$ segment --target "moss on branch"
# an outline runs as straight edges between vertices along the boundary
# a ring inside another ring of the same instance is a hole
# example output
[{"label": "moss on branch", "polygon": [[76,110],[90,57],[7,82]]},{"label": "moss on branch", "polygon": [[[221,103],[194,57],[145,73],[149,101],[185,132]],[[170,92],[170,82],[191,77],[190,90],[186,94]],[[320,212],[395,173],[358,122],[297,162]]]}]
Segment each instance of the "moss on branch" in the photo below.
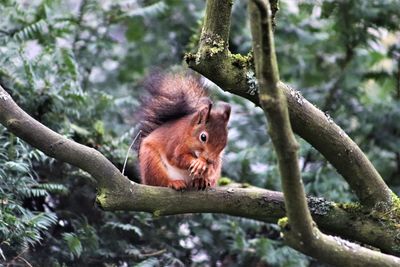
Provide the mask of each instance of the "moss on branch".
[{"label": "moss on branch", "polygon": [[[291,88],[282,82],[278,82],[278,86],[285,94],[288,104],[291,124],[293,131],[317,149],[337,170],[346,180],[363,204],[373,208],[377,202],[381,202],[391,205],[392,201],[391,191],[384,182],[382,178],[371,163],[360,149],[332,119],[328,119],[325,114],[301,96],[300,92]],[[209,51],[205,42],[201,41],[198,52],[185,54],[185,60],[189,67],[205,76],[224,90],[245,98],[251,101],[256,105],[260,106],[259,85],[255,79],[252,53],[246,56],[231,54],[227,46],[229,37],[230,15],[232,4],[228,1],[207,1],[206,14],[203,24],[202,36],[219,36],[224,42],[225,51],[214,54],[215,50]],[[277,0],[270,1],[274,18],[279,8]],[[213,57],[206,57],[212,53]],[[200,37],[204,41],[208,39]]]},{"label": "moss on branch", "polygon": [[[20,109],[5,90],[0,87],[0,123],[7,127],[7,121],[13,120],[26,121],[22,124],[13,124],[16,126],[8,130],[40,150],[49,154],[49,145],[63,140],[63,145],[53,147],[52,157],[62,161],[71,163],[90,173],[98,182],[97,186],[98,192],[96,200],[99,206],[105,210],[119,210],[142,211],[164,215],[204,212],[212,212],[221,213],[273,223],[285,215],[285,210],[282,193],[240,185],[231,184],[208,191],[189,191],[181,193],[168,188],[154,187],[137,184],[130,181],[125,177],[107,160],[97,151],[93,150],[60,136],[43,125],[37,126],[34,119]],[[347,238],[369,244],[396,255],[400,253],[400,244],[396,236],[397,232],[391,229],[384,228],[385,222],[379,221],[371,217],[363,217],[363,213],[356,210],[351,211],[341,208],[337,205],[327,213],[321,215],[317,204],[314,199],[314,218],[319,226],[325,231],[332,232]],[[374,234],[364,234],[372,229]],[[397,197],[394,202],[399,203]],[[320,208],[325,209],[325,204]],[[87,158],[91,159],[87,163]]]},{"label": "moss on branch", "polygon": [[[307,203],[313,207],[308,208],[299,168],[297,156],[298,145],[294,137],[290,122],[286,99],[283,92],[278,86],[279,77],[277,63],[275,56],[271,12],[269,0],[254,0],[249,2],[249,13],[251,20],[251,29],[252,33],[256,75],[260,86],[260,103],[269,122],[269,131],[277,156],[285,202],[287,218],[279,221],[284,238],[287,244],[308,255],[328,263],[343,266],[396,266],[400,264],[400,259],[358,245],[337,237],[324,234],[317,228],[311,216],[310,209],[315,208],[315,202]],[[316,209],[319,214],[327,214],[334,205],[322,202],[318,206],[326,209]]]}]

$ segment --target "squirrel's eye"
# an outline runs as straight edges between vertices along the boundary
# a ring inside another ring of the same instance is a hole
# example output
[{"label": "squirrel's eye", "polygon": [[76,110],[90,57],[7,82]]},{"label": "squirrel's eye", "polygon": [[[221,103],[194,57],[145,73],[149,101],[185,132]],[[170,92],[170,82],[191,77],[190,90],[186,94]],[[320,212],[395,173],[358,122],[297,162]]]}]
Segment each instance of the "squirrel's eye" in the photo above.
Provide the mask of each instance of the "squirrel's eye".
[{"label": "squirrel's eye", "polygon": [[208,135],[206,132],[201,132],[199,136],[199,140],[204,143],[207,141]]}]

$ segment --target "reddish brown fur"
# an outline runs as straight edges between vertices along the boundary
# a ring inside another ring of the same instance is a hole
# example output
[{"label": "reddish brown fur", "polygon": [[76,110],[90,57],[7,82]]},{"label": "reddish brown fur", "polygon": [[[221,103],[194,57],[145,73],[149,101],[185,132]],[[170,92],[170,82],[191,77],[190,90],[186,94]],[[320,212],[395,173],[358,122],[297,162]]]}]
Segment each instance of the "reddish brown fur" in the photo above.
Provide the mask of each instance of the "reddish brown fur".
[{"label": "reddish brown fur", "polygon": [[[178,190],[188,187],[203,189],[208,186],[215,186],[220,176],[221,168],[221,155],[227,141],[227,124],[230,113],[230,106],[226,103],[220,108],[211,108],[211,102],[206,96],[205,90],[198,80],[190,76],[174,75],[167,75],[155,81],[156,83],[147,88],[151,96],[142,103],[142,129],[144,136],[140,143],[139,156],[141,177],[144,184],[171,187]],[[200,141],[200,135],[205,132],[209,135],[206,142]]]}]

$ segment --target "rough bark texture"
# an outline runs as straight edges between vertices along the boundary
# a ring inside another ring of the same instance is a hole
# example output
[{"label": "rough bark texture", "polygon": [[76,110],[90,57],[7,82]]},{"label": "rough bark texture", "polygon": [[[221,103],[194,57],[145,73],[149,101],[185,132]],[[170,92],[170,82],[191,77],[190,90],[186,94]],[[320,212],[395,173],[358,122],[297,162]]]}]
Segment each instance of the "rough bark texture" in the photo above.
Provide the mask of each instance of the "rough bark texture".
[{"label": "rough bark texture", "polygon": [[[290,119],[293,131],[317,149],[337,170],[346,180],[359,198],[362,204],[372,207],[390,207],[392,203],[392,195],[391,191],[384,182],[382,178],[362,151],[344,132],[332,119],[302,97],[299,92],[290,88],[282,82],[278,82],[278,87],[283,90],[287,99]],[[231,54],[226,44],[226,39],[222,43],[220,38],[213,39],[213,36],[229,36],[229,28],[215,26],[216,22],[230,26],[230,16],[224,15],[211,9],[215,4],[209,2],[218,2],[219,9],[230,13],[231,1],[208,1],[204,25],[202,32],[207,34],[200,37],[200,47],[197,53],[187,53],[185,59],[189,67],[205,76],[223,89],[252,101],[255,105],[260,106],[260,101],[257,82],[254,75],[253,57]],[[215,23],[207,22],[212,19]],[[207,25],[213,25],[209,29]]]},{"label": "rough bark texture", "polygon": [[298,157],[297,153],[299,146],[294,136],[290,123],[286,99],[284,93],[278,88],[279,76],[272,31],[271,12],[268,0],[263,1],[250,1],[248,6],[253,41],[254,62],[257,80],[259,85],[260,104],[269,122],[269,133],[275,150],[277,155],[287,215],[291,224],[291,231],[302,235],[301,241],[306,243],[313,233],[313,222],[308,208],[298,162]]},{"label": "rough bark texture", "polygon": [[53,131],[31,117],[16,105],[9,94],[0,86],[0,122],[12,132],[19,137],[34,147],[42,151],[50,157],[55,158],[61,161],[69,163],[89,173],[96,178],[99,187],[104,187],[114,191],[122,191],[124,184],[119,184],[126,179],[115,166],[110,163],[101,153],[94,149],[80,144],[68,139]]},{"label": "rough bark texture", "polygon": [[253,39],[254,63],[260,90],[260,103],[269,121],[269,131],[277,156],[285,202],[287,218],[281,219],[279,224],[282,229],[286,243],[304,253],[325,262],[339,266],[396,266],[400,264],[400,259],[392,256],[383,254],[373,250],[365,248],[340,238],[331,236],[321,233],[312,218],[308,207],[299,169],[297,154],[298,146],[291,128],[285,95],[278,87],[279,76],[274,46],[271,9],[268,0],[254,0],[249,2],[249,13],[251,20],[251,30]]},{"label": "rough bark texture", "polygon": [[[146,211],[160,216],[187,213],[213,212],[248,218],[270,223],[276,223],[279,218],[285,216],[285,211],[282,193],[252,187],[246,188],[221,187],[206,191],[197,191],[177,192],[171,189],[159,187],[153,187],[137,184],[130,181],[125,177],[101,154],[97,151],[65,138],[36,121],[17,106],[8,93],[0,86],[0,122],[17,136],[45,153],[49,156],[76,166],[89,173],[96,179],[98,190],[97,201],[100,207],[106,210],[119,210]],[[309,198],[309,207],[314,218],[321,230],[374,246],[388,253],[400,255],[400,242],[397,237],[399,231],[396,223],[391,221],[389,217],[384,217],[379,214],[370,214],[358,205],[349,205],[337,204],[318,198]]]}]

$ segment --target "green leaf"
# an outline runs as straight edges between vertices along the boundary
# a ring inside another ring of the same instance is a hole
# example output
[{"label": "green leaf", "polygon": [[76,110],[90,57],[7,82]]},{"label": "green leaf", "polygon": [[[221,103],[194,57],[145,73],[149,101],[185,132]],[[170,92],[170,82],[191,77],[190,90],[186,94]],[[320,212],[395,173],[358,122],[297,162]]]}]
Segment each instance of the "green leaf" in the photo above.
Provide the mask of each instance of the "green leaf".
[{"label": "green leaf", "polygon": [[73,131],[82,136],[89,136],[90,134],[90,132],[86,129],[85,128],[72,123],[71,122],[70,126]]},{"label": "green leaf", "polygon": [[23,173],[29,173],[30,169],[29,165],[26,163],[10,161],[9,161],[5,163],[4,162],[4,167],[8,168],[7,169]]},{"label": "green leaf", "polygon": [[62,48],[61,51],[63,61],[66,67],[67,72],[69,73],[74,80],[77,80],[79,71],[78,70],[78,64],[75,59],[73,52],[71,49]]},{"label": "green leaf", "polygon": [[32,218],[29,222],[29,223],[33,225],[37,228],[41,230],[46,230],[52,225],[56,224],[57,222],[57,217],[55,213],[47,212],[49,213],[41,213],[33,217]]},{"label": "green leaf", "polygon": [[102,121],[98,120],[97,120],[94,125],[94,128],[97,134],[101,136],[104,136],[105,131],[104,127],[104,123]]},{"label": "green leaf", "polygon": [[165,12],[167,10],[167,6],[163,1],[159,1],[159,2],[152,4],[151,5],[139,8],[133,8],[127,11],[125,14],[130,17],[140,16],[145,17],[153,17],[160,14]]},{"label": "green leaf", "polygon": [[47,183],[43,183],[35,185],[35,188],[40,189],[46,190],[47,191],[51,193],[63,194],[67,194],[68,192],[68,188],[65,186],[61,184]]},{"label": "green leaf", "polygon": [[13,36],[15,40],[20,41],[25,41],[31,39],[32,39],[38,35],[41,35],[45,33],[45,29],[47,28],[47,24],[45,20],[40,20],[38,21],[33,23],[26,26],[15,32]]},{"label": "green leaf", "polygon": [[73,233],[65,233],[63,234],[63,238],[67,243],[68,247],[73,256],[79,258],[83,250],[83,248],[80,239]]},{"label": "green leaf", "polygon": [[124,224],[116,222],[107,222],[105,226],[114,229],[119,229],[124,231],[128,231],[128,232],[132,231],[137,234],[137,235],[141,237],[143,235],[141,229],[133,225],[129,224]]},{"label": "green leaf", "polygon": [[125,37],[126,37],[128,41],[133,42],[137,41],[142,39],[146,32],[145,33],[145,28],[143,24],[143,19],[140,17],[136,17],[138,18],[132,18],[130,19],[128,24],[127,25],[127,29],[125,33]]}]

